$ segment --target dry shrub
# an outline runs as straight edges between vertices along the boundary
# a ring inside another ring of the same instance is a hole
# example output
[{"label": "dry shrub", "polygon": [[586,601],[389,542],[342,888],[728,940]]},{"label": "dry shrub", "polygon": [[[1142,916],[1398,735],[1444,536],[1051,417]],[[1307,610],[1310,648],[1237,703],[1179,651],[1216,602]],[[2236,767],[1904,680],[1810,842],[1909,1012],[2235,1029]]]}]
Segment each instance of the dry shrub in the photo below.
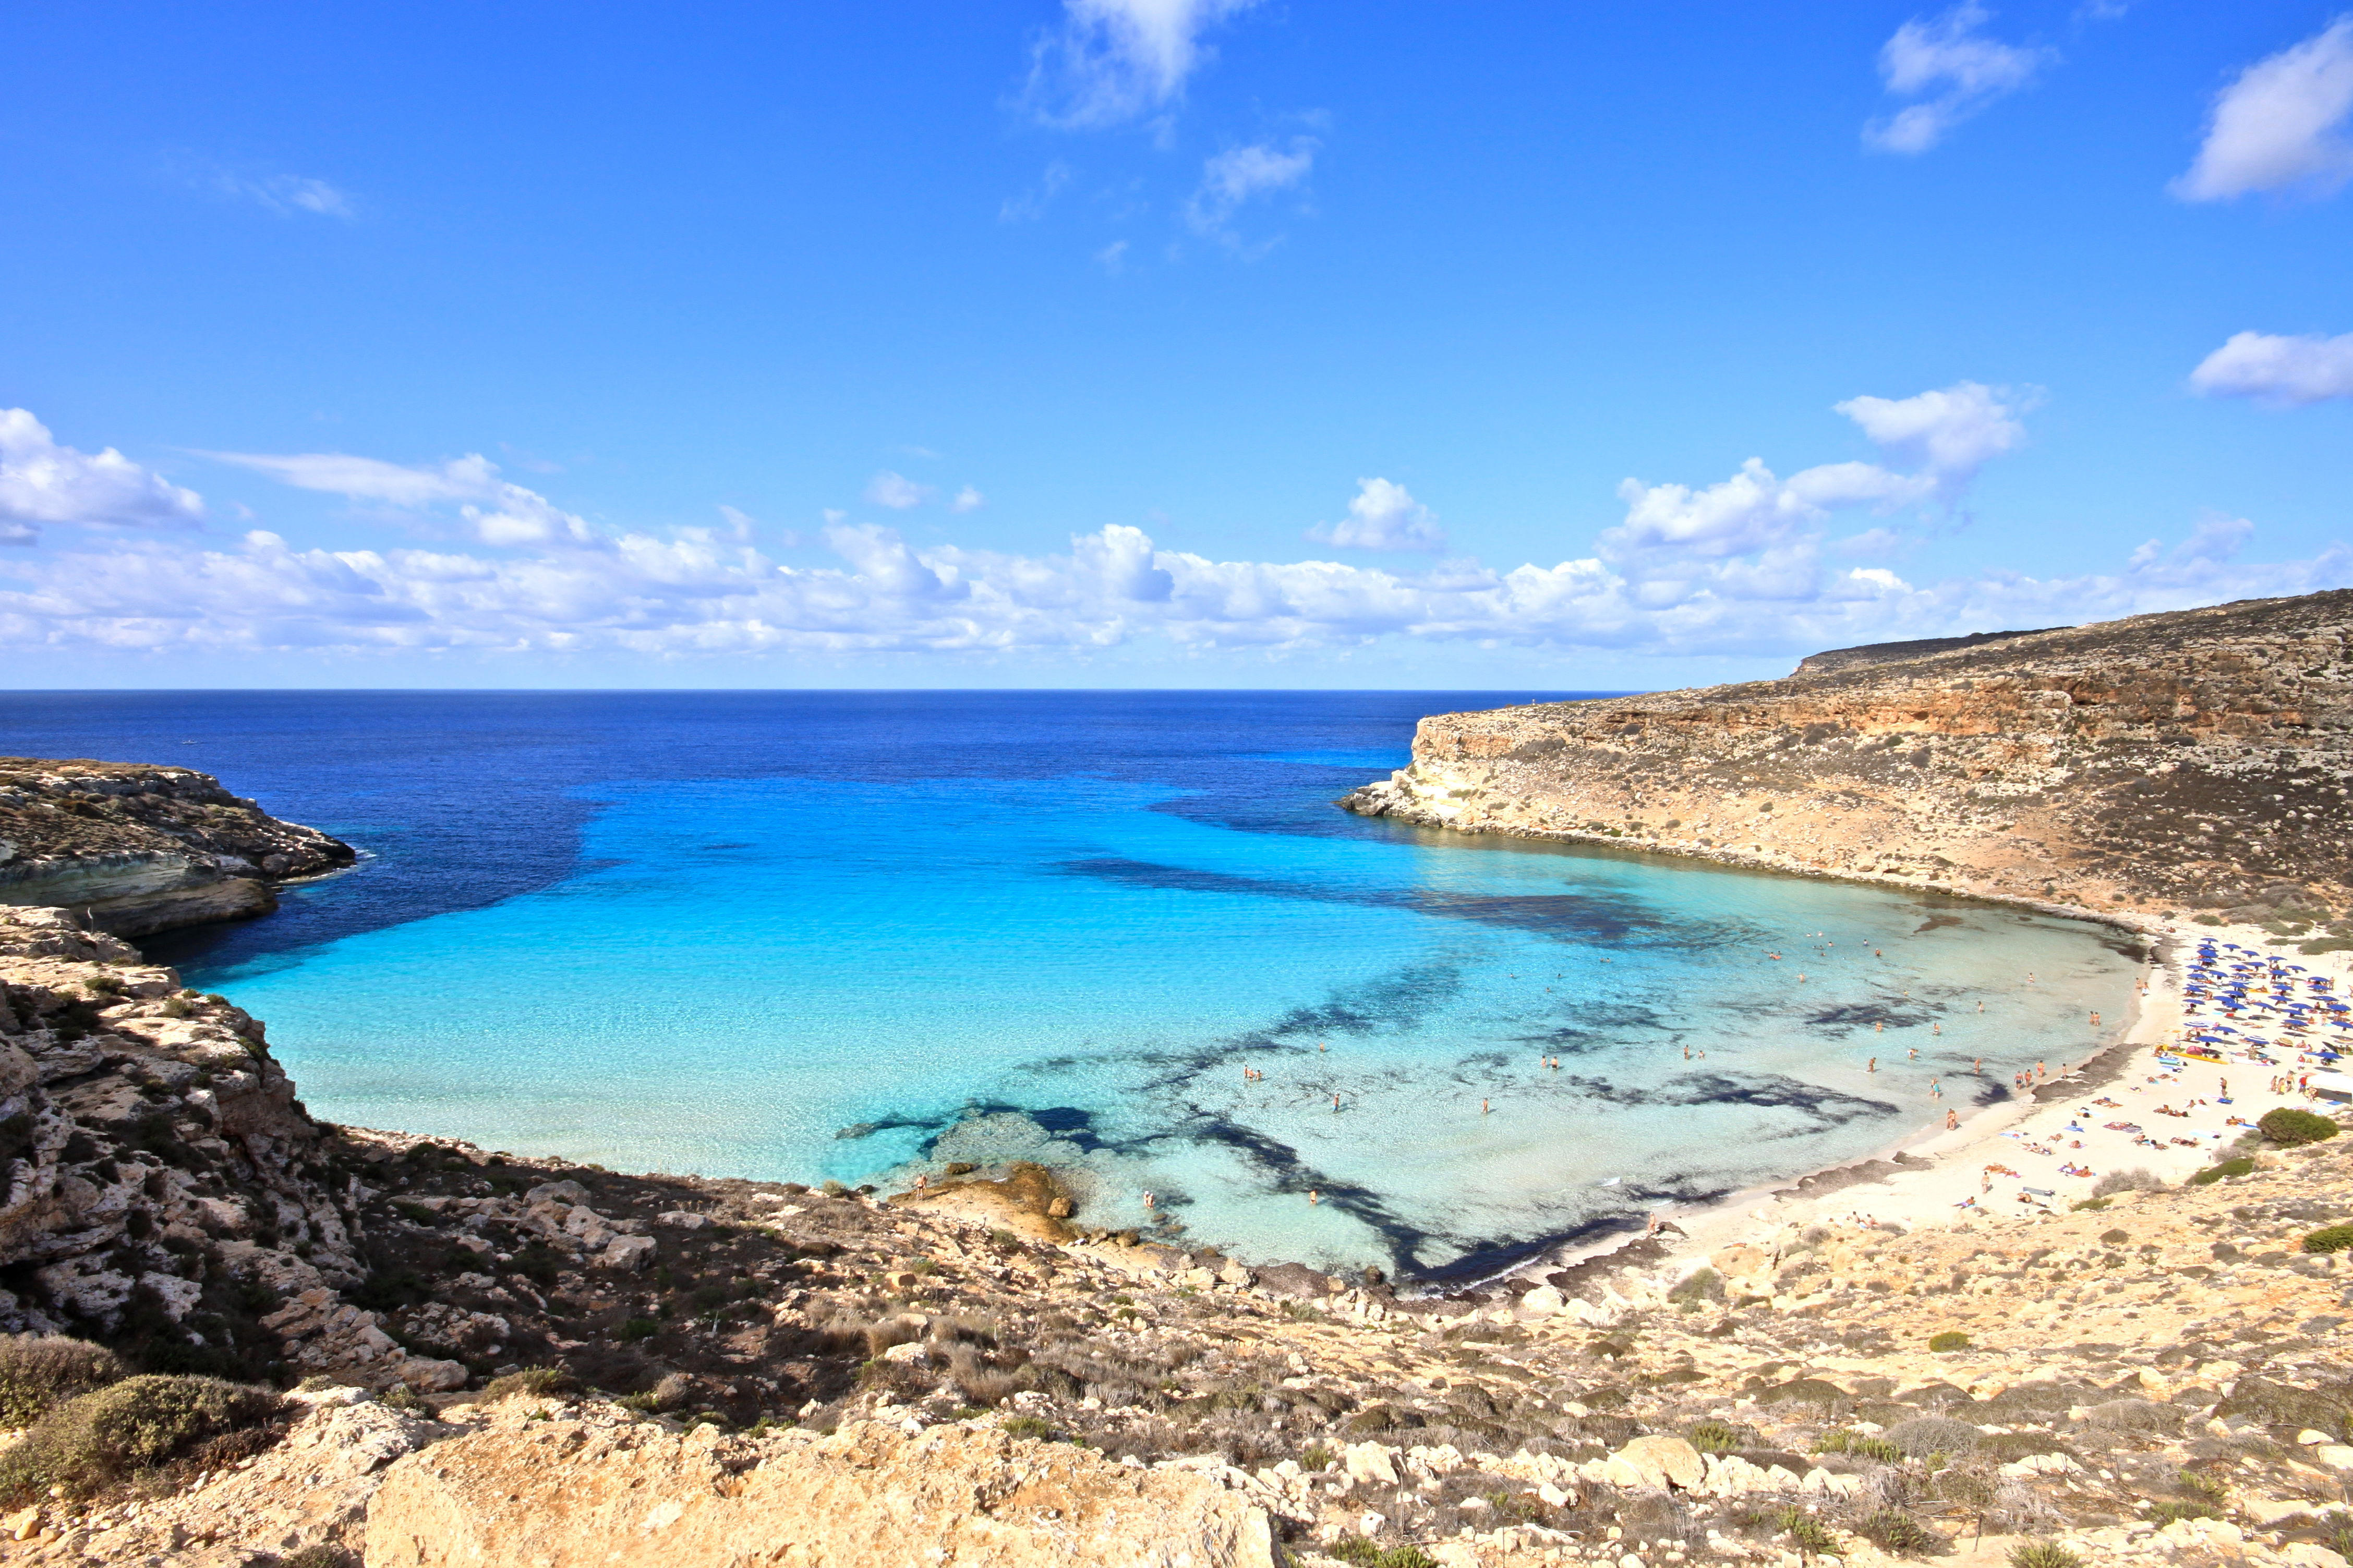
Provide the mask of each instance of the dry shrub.
[{"label": "dry shrub", "polygon": [[580,1386],[578,1380],[561,1368],[543,1366],[530,1368],[493,1379],[486,1384],[480,1396],[481,1402],[490,1403],[518,1395],[557,1397],[577,1392]]},{"label": "dry shrub", "polygon": [[62,1336],[28,1334],[0,1337],[0,1428],[27,1427],[54,1406],[121,1380],[129,1372],[111,1351],[87,1342]]},{"label": "dry shrub", "polygon": [[69,1401],[41,1417],[16,1446],[0,1453],[0,1506],[21,1507],[58,1486],[70,1496],[87,1496],[186,1455],[224,1436],[266,1426],[280,1415],[284,1404],[275,1392],[207,1377],[146,1374],[131,1377]]}]

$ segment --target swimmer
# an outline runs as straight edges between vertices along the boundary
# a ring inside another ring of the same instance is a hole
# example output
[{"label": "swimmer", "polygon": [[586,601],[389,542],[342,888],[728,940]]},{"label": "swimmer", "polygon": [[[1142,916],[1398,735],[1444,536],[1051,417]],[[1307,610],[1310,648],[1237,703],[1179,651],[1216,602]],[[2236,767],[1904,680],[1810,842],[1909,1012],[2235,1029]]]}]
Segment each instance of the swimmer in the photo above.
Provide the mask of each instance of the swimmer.
[{"label": "swimmer", "polygon": [[1957,1111],[1948,1109],[1946,1119],[1946,1130],[1949,1131],[1957,1130]]},{"label": "swimmer", "polygon": [[1916,1047],[1908,1047],[1907,1060],[1916,1060],[1919,1054]]},{"label": "swimmer", "polygon": [[1315,1189],[1311,1189],[1308,1196],[1312,1206],[1320,1204],[1319,1192]]},{"label": "swimmer", "polygon": [[1488,1114],[1491,1109],[1489,1100],[1482,1098],[1482,1115]]},{"label": "swimmer", "polygon": [[1867,1072],[1875,1073],[1876,1069],[1876,1058],[1873,1057],[1869,1059],[1866,1068]]}]

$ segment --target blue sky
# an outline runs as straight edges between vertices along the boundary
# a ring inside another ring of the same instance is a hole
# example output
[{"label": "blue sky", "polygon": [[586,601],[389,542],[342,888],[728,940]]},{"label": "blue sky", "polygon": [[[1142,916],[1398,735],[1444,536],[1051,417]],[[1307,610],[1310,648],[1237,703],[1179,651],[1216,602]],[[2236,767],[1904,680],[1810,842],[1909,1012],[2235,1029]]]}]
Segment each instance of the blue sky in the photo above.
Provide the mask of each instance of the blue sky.
[{"label": "blue sky", "polygon": [[2353,17],[2314,4],[2090,4],[1415,7],[1228,0],[1042,0],[960,6],[53,6],[18,10],[0,73],[0,681],[53,685],[1247,685],[1651,687],[1767,674],[1822,646],[2084,619],[2353,583],[2346,501],[2353,464]]}]

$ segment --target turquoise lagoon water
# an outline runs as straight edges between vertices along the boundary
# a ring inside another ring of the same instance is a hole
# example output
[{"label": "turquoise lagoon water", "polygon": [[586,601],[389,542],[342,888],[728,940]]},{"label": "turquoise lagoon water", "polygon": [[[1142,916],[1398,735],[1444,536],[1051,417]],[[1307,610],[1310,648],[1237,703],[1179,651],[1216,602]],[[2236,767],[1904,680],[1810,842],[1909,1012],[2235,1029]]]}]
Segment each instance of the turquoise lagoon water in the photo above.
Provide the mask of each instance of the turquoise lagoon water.
[{"label": "turquoise lagoon water", "polygon": [[[2126,1015],[2134,960],[2114,932],[2000,908],[1631,855],[1429,834],[1333,810],[1330,798],[1400,764],[1412,716],[1464,700],[1366,694],[1193,695],[1180,712],[1102,694],[997,694],[934,744],[939,716],[765,694],[778,710],[724,710],[683,720],[622,703],[596,743],[565,739],[563,713],[519,739],[516,710],[391,723],[377,760],[387,784],[352,784],[361,720],[306,713],[201,731],[230,782],[345,834],[378,858],[301,893],[280,917],[160,953],[265,1018],[308,1102],[321,1115],[619,1167],[887,1183],[947,1160],[1038,1157],[1066,1168],[1085,1214],[1259,1257],[1377,1264],[1412,1276],[1473,1271],[1663,1205],[1693,1201],[1857,1156],[1940,1117],[1946,1107],[2001,1098],[2012,1069],[2095,1045],[2086,1015]],[[124,720],[124,744],[160,740],[177,714]]]}]

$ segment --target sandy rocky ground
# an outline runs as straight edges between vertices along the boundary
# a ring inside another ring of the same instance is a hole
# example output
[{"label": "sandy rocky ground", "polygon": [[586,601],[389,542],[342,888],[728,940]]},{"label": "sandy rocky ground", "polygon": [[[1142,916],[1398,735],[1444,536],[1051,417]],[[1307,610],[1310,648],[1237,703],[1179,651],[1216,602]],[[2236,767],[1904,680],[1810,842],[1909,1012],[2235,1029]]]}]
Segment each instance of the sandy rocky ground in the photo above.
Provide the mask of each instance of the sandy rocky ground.
[{"label": "sandy rocky ground", "polygon": [[[2179,969],[2155,970],[2136,1037],[2081,1076],[2049,1086],[2023,1121],[1968,1126],[1902,1162],[1686,1217],[1662,1241],[1440,1300],[1293,1266],[1255,1267],[1092,1229],[1035,1168],[937,1173],[917,1195],[624,1174],[501,1155],[440,1141],[318,1126],[268,1063],[259,1024],[176,990],[112,940],[16,911],[14,955],[2,955],[22,1051],[40,1075],[75,1047],[82,1071],[19,1090],[47,1094],[37,1142],[88,1085],[136,1068],[144,1104],[169,1091],[172,1041],[223,1058],[184,1094],[224,1096],[228,1038],[253,1080],[248,1098],[277,1108],[251,1136],[216,1126],[216,1160],[185,1190],[117,1147],[124,1188],[181,1194],[152,1201],[164,1228],[205,1239],[183,1327],[207,1324],[248,1373],[293,1386],[282,1417],[236,1457],[198,1454],[94,1498],[47,1497],[0,1520],[0,1563],[1864,1564],[1904,1554],[2000,1562],[2024,1540],[2059,1539],[2091,1561],[2342,1563],[2353,1384],[2345,1362],[2353,1279],[2342,1258],[2299,1244],[2312,1230],[2353,1218],[2353,1135],[2296,1149],[2258,1149],[2250,1173],[2201,1185],[2179,1179],[2215,1156],[2086,1140],[2079,1159],[2155,1169],[2167,1184],[2088,1208],[1984,1200],[1981,1166],[1991,1159],[2029,1171],[2010,1132],[2048,1145],[2087,1095],[2138,1110],[2204,1089],[2143,1081],[2153,1075]],[[27,1329],[62,1327],[153,1352],[132,1289],[114,1319],[77,1316],[26,1268],[16,1310]],[[280,1226],[266,1240],[231,1235],[268,1193]],[[84,1180],[60,1163],[18,1167],[18,1185]],[[58,1047],[52,1037],[78,985],[84,1035]],[[1931,1351],[1931,1336],[1960,1332],[1967,1348]]]}]

